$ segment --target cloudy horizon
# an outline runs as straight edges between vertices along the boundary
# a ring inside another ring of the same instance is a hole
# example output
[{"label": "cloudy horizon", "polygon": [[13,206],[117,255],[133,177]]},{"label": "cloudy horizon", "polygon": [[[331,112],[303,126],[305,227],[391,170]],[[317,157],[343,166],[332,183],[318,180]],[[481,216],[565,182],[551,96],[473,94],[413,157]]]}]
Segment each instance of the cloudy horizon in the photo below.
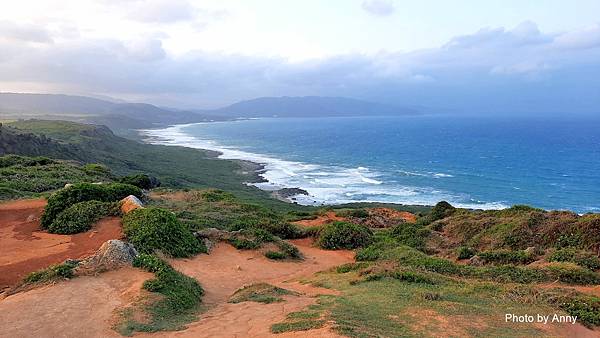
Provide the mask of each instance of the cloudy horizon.
[{"label": "cloudy horizon", "polygon": [[88,0],[76,1],[21,2],[17,5],[5,3],[0,18],[0,91],[58,93],[112,97],[181,108],[214,108],[245,99],[266,96],[343,96],[403,106],[421,106],[472,112],[553,113],[600,113],[600,20],[593,14],[600,12],[600,3],[592,1],[533,1],[526,5],[514,0],[511,12],[503,11],[503,2],[490,1],[485,6],[473,1],[463,0],[451,5],[428,0],[418,4],[390,0],[286,2],[286,7],[275,1],[244,1]]}]

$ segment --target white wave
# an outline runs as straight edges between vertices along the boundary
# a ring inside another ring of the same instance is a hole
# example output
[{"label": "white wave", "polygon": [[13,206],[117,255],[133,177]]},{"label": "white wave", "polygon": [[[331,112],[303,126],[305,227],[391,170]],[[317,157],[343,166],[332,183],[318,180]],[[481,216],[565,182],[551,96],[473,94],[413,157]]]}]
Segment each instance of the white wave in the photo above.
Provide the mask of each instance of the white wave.
[{"label": "white wave", "polygon": [[[482,209],[500,209],[509,207],[501,202],[495,202],[489,203],[474,201],[463,203],[469,197],[428,188],[392,185],[379,178],[383,175],[364,166],[353,168],[345,168],[334,166],[327,166],[280,159],[272,156],[244,151],[238,148],[224,146],[215,141],[186,133],[185,129],[193,124],[171,126],[164,129],[139,130],[142,134],[146,136],[145,141],[152,144],[175,145],[193,148],[211,150],[220,152],[219,158],[228,159],[247,160],[264,165],[265,170],[259,174],[268,182],[255,183],[251,184],[263,190],[272,191],[287,187],[298,187],[307,191],[309,195],[300,195],[294,196],[296,202],[306,205],[337,204],[359,202],[374,202],[427,205],[433,205],[441,200],[446,200],[458,207]],[[452,175],[440,173],[430,173],[426,174],[404,171],[399,171],[405,175],[437,177],[452,177]]]}]

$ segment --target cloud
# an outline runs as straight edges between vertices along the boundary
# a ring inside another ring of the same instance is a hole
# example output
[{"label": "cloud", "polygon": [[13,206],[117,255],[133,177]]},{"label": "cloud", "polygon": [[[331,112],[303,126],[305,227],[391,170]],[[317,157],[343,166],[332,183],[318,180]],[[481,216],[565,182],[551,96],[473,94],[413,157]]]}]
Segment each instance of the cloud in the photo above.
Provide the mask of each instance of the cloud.
[{"label": "cloud", "polygon": [[388,16],[394,13],[395,9],[394,5],[391,1],[387,0],[364,0],[361,6],[363,10],[367,11],[370,14],[377,16]]},{"label": "cloud", "polygon": [[557,37],[555,41],[554,40],[554,45],[559,48],[572,49],[582,49],[600,47],[600,23],[582,30],[573,32],[568,32]]},{"label": "cloud", "polygon": [[292,63],[283,58],[225,54],[212,52],[197,51],[175,56],[164,52],[161,35],[127,41],[109,39],[56,41],[53,45],[20,43],[0,39],[0,84],[9,91],[12,83],[40,83],[55,91],[100,94],[180,107],[216,107],[236,101],[260,96],[305,95],[346,96],[402,105],[416,105],[451,108],[461,112],[505,111],[514,112],[598,112],[600,108],[600,45],[595,43],[598,31],[593,27],[581,31],[549,34],[542,32],[530,21],[511,29],[487,27],[472,34],[456,37],[441,47],[409,52],[384,52],[374,55],[350,54]]},{"label": "cloud", "polygon": [[195,20],[199,11],[186,0],[148,0],[146,1],[138,1],[134,7],[130,12],[128,16],[130,19],[146,23],[174,23],[184,21],[188,21]]},{"label": "cloud", "polygon": [[14,40],[23,42],[46,43],[51,43],[52,39],[48,31],[41,27],[31,24],[16,23],[7,21],[0,21],[0,39]]}]

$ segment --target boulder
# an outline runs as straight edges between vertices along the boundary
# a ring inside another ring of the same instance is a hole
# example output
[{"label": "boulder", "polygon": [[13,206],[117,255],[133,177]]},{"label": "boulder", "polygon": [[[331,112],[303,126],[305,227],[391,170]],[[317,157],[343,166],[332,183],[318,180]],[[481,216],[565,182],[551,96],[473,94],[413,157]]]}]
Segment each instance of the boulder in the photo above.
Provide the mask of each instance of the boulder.
[{"label": "boulder", "polygon": [[132,211],[132,210],[144,208],[142,203],[137,197],[133,195],[129,195],[122,200],[120,202],[120,207],[122,214],[126,214]]},{"label": "boulder", "polygon": [[472,257],[468,260],[468,265],[475,266],[480,266],[484,265],[484,260],[480,257],[477,255],[476,255]]},{"label": "boulder", "polygon": [[536,247],[527,247],[524,251],[527,255],[531,256],[535,256],[536,251]]},{"label": "boulder", "polygon": [[117,269],[124,266],[132,265],[134,259],[138,254],[137,250],[131,244],[118,240],[108,240],[91,256],[84,259],[78,263],[75,269],[75,274],[92,274],[105,271]]}]

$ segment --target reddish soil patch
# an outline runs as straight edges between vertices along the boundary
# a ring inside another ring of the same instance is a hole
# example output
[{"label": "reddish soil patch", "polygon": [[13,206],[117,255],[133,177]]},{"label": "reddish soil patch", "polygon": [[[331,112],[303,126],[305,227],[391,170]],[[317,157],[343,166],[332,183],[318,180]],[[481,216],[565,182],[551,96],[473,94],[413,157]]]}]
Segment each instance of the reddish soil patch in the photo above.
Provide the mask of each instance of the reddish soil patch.
[{"label": "reddish soil patch", "polygon": [[400,211],[388,208],[373,208],[369,210],[369,215],[375,215],[380,216],[392,220],[403,220],[412,223],[416,222],[416,216],[409,212],[404,211]]},{"label": "reddish soil patch", "polygon": [[[266,259],[263,255],[255,251],[239,251],[226,243],[219,243],[210,255],[201,255],[191,259],[170,261],[174,267],[186,274],[198,279],[206,291],[203,301],[210,309],[202,315],[199,321],[191,324],[185,331],[161,334],[180,337],[263,337],[270,336],[270,325],[283,321],[288,313],[301,310],[317,301],[315,295],[336,293],[335,291],[298,283],[299,279],[312,276],[316,272],[326,270],[339,265],[353,261],[354,252],[348,251],[327,251],[312,246],[312,241],[307,239],[289,241],[300,249],[306,260],[298,262],[286,261],[279,262]],[[234,304],[227,303],[230,296],[242,286],[260,282],[267,283],[300,293],[300,296],[286,296],[284,302],[268,304],[249,302]],[[337,337],[336,334],[327,329],[304,331],[301,335],[293,334],[276,336]]]},{"label": "reddish soil patch", "polygon": [[12,338],[27,337],[122,337],[111,329],[114,319],[115,309],[127,306],[139,294],[144,281],[150,278],[154,275],[132,268],[123,268],[119,270],[103,273],[97,276],[90,276],[80,277],[56,284],[16,294],[0,300],[0,337]]},{"label": "reddish soil patch", "polygon": [[90,231],[73,235],[58,235],[40,231],[40,223],[39,219],[43,211],[46,201],[40,200],[22,200],[0,204],[0,290],[15,284],[29,273],[54,264],[60,263],[69,258],[76,259],[93,254],[104,242],[110,239],[118,239],[123,236],[120,219],[116,217],[110,217],[103,219],[94,225]]},{"label": "reddish soil patch", "polygon": [[345,218],[335,215],[337,214],[333,211],[329,211],[323,215],[319,215],[316,219],[300,220],[293,223],[295,224],[306,227],[320,226],[326,224],[336,221],[343,221],[346,219]]}]

